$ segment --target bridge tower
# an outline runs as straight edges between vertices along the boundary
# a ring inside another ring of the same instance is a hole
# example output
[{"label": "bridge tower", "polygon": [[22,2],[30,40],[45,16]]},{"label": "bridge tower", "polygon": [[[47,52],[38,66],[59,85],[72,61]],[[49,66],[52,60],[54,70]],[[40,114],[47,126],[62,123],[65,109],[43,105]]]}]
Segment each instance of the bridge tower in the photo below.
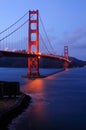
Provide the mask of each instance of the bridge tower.
[{"label": "bridge tower", "polygon": [[33,54],[33,56],[29,57],[28,60],[28,76],[31,77],[35,77],[39,76],[39,61],[38,56],[35,55],[34,57],[34,54],[38,54],[39,52],[39,19],[38,18],[39,14],[38,10],[35,11],[29,11],[29,23],[28,38],[28,54]]},{"label": "bridge tower", "polygon": [[[68,60],[68,46],[64,46],[64,58]],[[64,68],[67,69],[69,65],[69,64],[66,60],[64,63]]]}]

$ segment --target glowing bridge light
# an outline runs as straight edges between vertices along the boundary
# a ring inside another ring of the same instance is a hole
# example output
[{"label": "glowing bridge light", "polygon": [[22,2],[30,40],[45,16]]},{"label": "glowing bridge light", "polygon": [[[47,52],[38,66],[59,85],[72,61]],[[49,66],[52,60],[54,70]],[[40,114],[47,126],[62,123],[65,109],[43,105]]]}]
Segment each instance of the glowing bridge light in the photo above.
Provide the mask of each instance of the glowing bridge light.
[{"label": "glowing bridge light", "polygon": [[7,46],[4,50],[4,51],[8,51],[8,47]]},{"label": "glowing bridge light", "polygon": [[38,55],[38,59],[42,58],[40,57],[41,53],[42,52],[39,52]]},{"label": "glowing bridge light", "polygon": [[39,52],[38,55],[41,55],[41,52]]}]

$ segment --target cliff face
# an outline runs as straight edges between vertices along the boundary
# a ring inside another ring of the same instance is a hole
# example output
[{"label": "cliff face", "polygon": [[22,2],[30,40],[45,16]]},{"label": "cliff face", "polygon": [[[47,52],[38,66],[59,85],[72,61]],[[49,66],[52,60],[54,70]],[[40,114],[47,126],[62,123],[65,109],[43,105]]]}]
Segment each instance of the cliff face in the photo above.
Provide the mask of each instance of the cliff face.
[{"label": "cliff face", "polygon": [[70,62],[70,67],[82,67],[86,66],[86,61],[79,60],[73,57],[68,58],[70,59],[71,63]]},{"label": "cliff face", "polygon": [[[19,57],[12,57],[14,58],[10,57],[12,58],[8,57],[0,57],[0,67],[11,67],[24,68],[28,66],[27,61],[28,59],[24,57],[23,58]],[[59,68],[63,67],[63,63],[65,62],[55,59],[41,58],[40,58],[39,62],[40,68]],[[70,62],[69,67],[81,67],[86,66],[86,61],[82,61],[77,59],[73,57],[68,58],[71,60],[71,64]]]}]

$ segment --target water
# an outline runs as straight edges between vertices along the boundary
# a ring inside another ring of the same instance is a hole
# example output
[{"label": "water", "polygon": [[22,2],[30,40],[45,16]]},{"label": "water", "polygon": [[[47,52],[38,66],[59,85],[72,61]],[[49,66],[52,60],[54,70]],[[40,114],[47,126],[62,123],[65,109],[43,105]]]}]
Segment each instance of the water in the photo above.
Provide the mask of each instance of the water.
[{"label": "water", "polygon": [[[23,111],[21,115],[12,120],[11,124],[9,124],[9,130],[86,130],[86,68],[75,68],[77,69],[72,69],[58,73],[48,77],[39,79],[31,80],[25,79],[16,74],[19,72],[15,70],[13,76],[21,81],[21,91],[32,96],[32,103],[28,106],[26,110]],[[22,73],[20,74],[26,73],[26,70],[21,69],[18,71]],[[2,77],[0,74],[0,78]]]},{"label": "water", "polygon": [[[16,81],[20,82],[20,84],[21,86],[26,83],[27,79],[23,78],[27,75],[28,69],[26,68],[0,68],[0,81]],[[56,71],[60,71],[62,69],[44,69],[40,68],[40,73],[43,75],[49,75],[56,72]]]}]

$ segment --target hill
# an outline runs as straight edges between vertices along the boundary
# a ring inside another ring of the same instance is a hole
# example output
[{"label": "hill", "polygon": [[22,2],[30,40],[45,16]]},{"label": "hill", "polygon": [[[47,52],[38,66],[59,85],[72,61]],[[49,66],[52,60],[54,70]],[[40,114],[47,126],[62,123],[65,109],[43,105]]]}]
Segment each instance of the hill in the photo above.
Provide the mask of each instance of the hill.
[{"label": "hill", "polygon": [[72,67],[82,67],[86,66],[86,61],[84,61],[77,59],[73,57],[69,57],[69,58],[71,62],[69,66]]},{"label": "hill", "polygon": [[[29,59],[22,57],[24,58],[18,57],[12,57],[14,58],[10,57],[0,57],[0,67],[9,67],[13,68],[11,67],[16,68],[26,68],[28,65],[27,60]],[[55,59],[42,58],[41,57],[39,61],[40,67],[41,68],[59,68],[63,67],[63,61],[62,61]],[[70,62],[69,67],[82,67],[86,66],[86,61],[79,60],[73,57],[69,57],[70,61],[71,59],[71,64]]]}]

